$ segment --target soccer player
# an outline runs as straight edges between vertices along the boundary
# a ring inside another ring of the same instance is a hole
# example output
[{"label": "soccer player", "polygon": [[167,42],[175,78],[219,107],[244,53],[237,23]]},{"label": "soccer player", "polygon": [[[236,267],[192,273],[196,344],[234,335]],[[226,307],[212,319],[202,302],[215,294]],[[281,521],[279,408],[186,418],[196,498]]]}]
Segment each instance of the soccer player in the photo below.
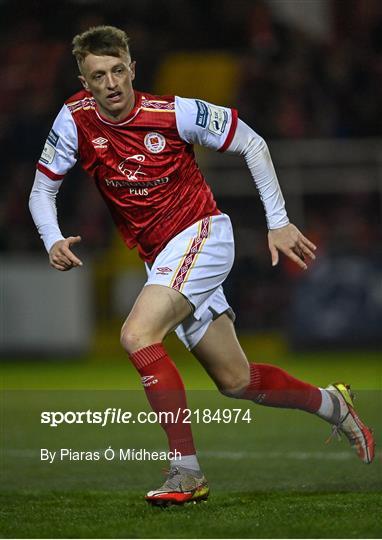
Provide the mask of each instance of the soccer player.
[{"label": "soccer player", "polygon": [[[202,100],[171,96],[157,96],[134,90],[135,62],[131,60],[127,37],[124,31],[110,26],[98,26],[76,36],[73,41],[73,52],[78,64],[83,89],[66,101],[55,120],[39,160],[30,199],[30,211],[49,255],[51,266],[61,272],[83,265],[71,248],[82,239],[78,236],[63,237],[58,224],[55,199],[65,175],[79,159],[83,168],[94,180],[127,246],[136,247],[145,264],[148,278],[122,328],[121,343],[139,373],[150,404],[154,411],[178,412],[187,407],[184,387],[178,371],[161,342],[173,328],[184,344],[202,364],[223,394],[268,406],[299,409],[316,414],[333,425],[334,430],[344,433],[363,462],[370,463],[374,455],[373,435],[355,412],[349,387],[341,383],[322,389],[297,379],[276,366],[249,362],[236,337],[233,321],[234,315],[225,297],[222,286],[234,262],[234,241],[230,219],[218,209],[212,193],[195,161],[193,145],[199,144],[218,151],[235,153],[244,157],[264,205],[268,228],[268,242],[273,267],[278,264],[280,251],[305,271],[309,259],[314,260],[316,246],[289,222],[280,188],[266,143],[257,133],[238,118],[236,110],[210,104]],[[170,470],[164,485],[146,494],[147,502],[164,505],[206,499],[210,490],[198,462],[190,425],[182,422],[182,411],[177,422],[162,422],[171,450],[180,452],[181,458],[170,463]]]}]

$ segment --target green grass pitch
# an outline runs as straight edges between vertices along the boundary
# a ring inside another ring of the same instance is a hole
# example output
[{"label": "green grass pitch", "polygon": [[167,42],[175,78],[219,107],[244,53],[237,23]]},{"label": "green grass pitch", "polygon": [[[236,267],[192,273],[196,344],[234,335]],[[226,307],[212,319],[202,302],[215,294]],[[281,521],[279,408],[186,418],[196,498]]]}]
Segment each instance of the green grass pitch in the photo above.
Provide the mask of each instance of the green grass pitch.
[{"label": "green grass pitch", "polygon": [[102,410],[109,406],[132,410],[148,410],[138,376],[130,366],[118,358],[64,362],[6,361],[0,367],[2,385],[1,404],[2,443],[1,453],[0,536],[4,538],[365,538],[381,538],[380,493],[382,486],[381,447],[381,369],[379,355],[371,353],[327,353],[285,355],[282,360],[275,358],[261,358],[276,363],[296,376],[322,386],[339,379],[351,383],[356,392],[359,412],[376,431],[378,457],[370,467],[360,463],[345,441],[323,444],[331,428],[316,417],[301,412],[260,407],[245,401],[234,401],[219,395],[194,359],[175,350],[175,356],[189,392],[190,408],[250,408],[252,423],[192,425],[201,462],[212,489],[209,502],[163,510],[149,507],[143,499],[144,493],[162,482],[164,462],[55,462],[50,465],[40,460],[39,449],[68,447],[74,449],[134,448],[166,449],[165,437],[158,425],[96,426],[69,425],[52,428],[39,424],[41,410]]}]

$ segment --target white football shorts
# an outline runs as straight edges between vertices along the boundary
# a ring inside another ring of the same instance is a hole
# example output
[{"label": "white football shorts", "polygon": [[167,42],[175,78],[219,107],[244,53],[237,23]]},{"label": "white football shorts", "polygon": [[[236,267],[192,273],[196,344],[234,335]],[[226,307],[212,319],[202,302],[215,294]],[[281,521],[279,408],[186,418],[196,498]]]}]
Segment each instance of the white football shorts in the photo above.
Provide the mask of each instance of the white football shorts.
[{"label": "white football shorts", "polygon": [[235,316],[225,297],[222,285],[231,270],[234,260],[234,243],[233,232],[230,219],[225,213],[215,216],[207,217],[195,223],[174,237],[157,256],[151,267],[146,264],[148,279],[145,285],[155,284],[169,287],[177,290],[187,298],[194,310],[175,330],[178,337],[189,350],[193,349],[204,335],[210,323],[225,311],[233,321]]}]

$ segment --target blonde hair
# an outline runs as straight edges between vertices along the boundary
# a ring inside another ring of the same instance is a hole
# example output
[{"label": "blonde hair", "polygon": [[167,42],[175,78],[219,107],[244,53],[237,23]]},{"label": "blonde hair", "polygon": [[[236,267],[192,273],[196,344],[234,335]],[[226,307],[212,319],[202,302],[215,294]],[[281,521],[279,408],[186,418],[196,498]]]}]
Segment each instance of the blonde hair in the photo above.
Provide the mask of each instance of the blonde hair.
[{"label": "blonde hair", "polygon": [[112,26],[101,25],[89,28],[89,29],[81,34],[76,35],[73,39],[72,43],[73,47],[72,52],[76,59],[80,69],[83,62],[88,54],[94,54],[100,56],[120,56],[121,52],[126,53],[130,56],[129,45],[129,38],[126,33],[122,30]]}]

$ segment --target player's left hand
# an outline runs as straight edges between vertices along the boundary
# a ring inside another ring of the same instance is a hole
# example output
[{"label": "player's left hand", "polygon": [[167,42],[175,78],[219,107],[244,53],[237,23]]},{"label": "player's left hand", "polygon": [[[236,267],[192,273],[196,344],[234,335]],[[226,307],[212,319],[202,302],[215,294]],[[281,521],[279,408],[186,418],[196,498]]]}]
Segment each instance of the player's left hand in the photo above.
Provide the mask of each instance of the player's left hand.
[{"label": "player's left hand", "polygon": [[269,230],[268,235],[268,244],[272,259],[272,266],[276,266],[279,261],[279,250],[283,253],[298,265],[302,269],[307,270],[306,257],[310,258],[312,261],[316,258],[314,251],[317,249],[315,245],[302,234],[296,226],[291,223],[278,229]]}]

